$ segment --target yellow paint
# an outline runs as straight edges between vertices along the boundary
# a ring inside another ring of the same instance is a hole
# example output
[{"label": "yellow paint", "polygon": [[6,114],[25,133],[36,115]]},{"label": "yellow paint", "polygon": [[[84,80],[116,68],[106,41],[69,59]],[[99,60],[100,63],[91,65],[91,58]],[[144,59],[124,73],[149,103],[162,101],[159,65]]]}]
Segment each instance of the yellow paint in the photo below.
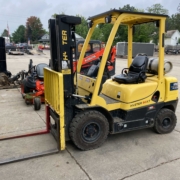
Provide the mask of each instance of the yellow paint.
[{"label": "yellow paint", "polygon": [[96,81],[96,79],[91,78],[84,75],[77,74],[79,75],[77,75],[78,79],[78,94],[82,88],[85,92],[86,90],[86,94],[82,94],[85,95],[90,95],[88,94],[93,93]]},{"label": "yellow paint", "polygon": [[63,46],[65,44],[67,44],[68,36],[67,35],[67,31],[66,30],[62,30],[62,42]]},{"label": "yellow paint", "polygon": [[63,60],[68,60],[68,57],[67,52],[63,52]]},{"label": "yellow paint", "polygon": [[165,100],[164,101],[166,102],[171,101],[177,99],[178,99],[178,90],[170,90],[170,83],[177,83],[177,81],[178,83],[177,78],[173,77],[166,77],[165,80],[165,93],[166,91],[165,96]]},{"label": "yellow paint", "polygon": [[133,50],[132,47],[133,49],[132,42],[133,38],[132,40],[133,35],[132,37],[132,32],[133,26],[132,25],[128,25],[128,62],[127,60],[128,64],[127,64],[129,68],[132,62],[132,54]]},{"label": "yellow paint", "polygon": [[65,128],[64,109],[64,95],[63,78],[63,74],[61,73],[56,72],[47,68],[44,68],[44,78],[45,96],[45,103],[49,105],[59,116],[60,120],[60,145],[59,149],[62,150],[66,149],[65,148]]},{"label": "yellow paint", "polygon": [[[160,26],[164,26],[166,17],[162,16],[147,15],[145,14],[121,13],[116,11],[111,13],[113,26],[107,42],[101,62],[101,65],[98,72],[97,78],[96,78],[94,87],[92,88],[87,87],[80,79],[76,80],[78,81],[78,86],[80,89],[83,88],[83,93],[85,93],[85,89],[87,94],[90,92],[92,93],[92,99],[90,105],[91,106],[97,105],[98,103],[98,95],[101,82],[105,65],[106,65],[106,61],[108,57],[108,53],[111,47],[118,28],[120,24],[123,24],[128,25],[128,67],[129,67],[132,61],[132,39],[133,41],[132,34],[133,24],[137,24],[151,22],[158,20],[160,21]],[[103,13],[103,14],[98,16],[90,19],[93,21],[93,26],[90,28],[82,49],[82,51],[79,59],[77,71],[79,74],[84,55],[88,45],[89,41],[94,30],[96,26],[100,23],[105,23],[105,17],[110,14]],[[160,99],[161,102],[164,98],[165,93],[164,86],[165,86],[162,74],[164,69],[160,68],[159,67],[159,72],[158,81],[156,84],[154,81],[153,84],[152,88],[150,84],[151,83],[147,83],[148,87],[145,96],[140,97],[143,93],[142,92],[143,90],[139,90],[142,88],[134,88],[137,90],[133,92],[133,96],[136,95],[136,99],[140,98],[141,99],[145,98],[149,91],[152,93],[156,86],[157,89],[157,84],[158,83],[158,88],[162,90],[162,93]],[[164,60],[164,56],[163,55],[164,51],[162,45],[162,35],[164,32],[164,27],[160,27],[160,28],[159,32],[161,36],[159,39],[159,43],[162,48],[162,50],[160,50],[160,55],[159,60],[161,63],[160,62],[160,66],[163,67],[162,65]],[[108,86],[108,88],[112,89],[112,91],[116,91],[117,90],[112,87]],[[136,91],[140,91],[141,91],[138,96],[136,92]],[[128,95],[125,95],[123,101],[124,100],[127,96]],[[138,85],[143,87],[144,90],[144,85]],[[131,99],[129,99],[125,101],[131,101]],[[77,92],[82,92],[82,89]],[[125,85],[130,87],[132,85]]]},{"label": "yellow paint", "polygon": [[71,74],[71,69],[63,69],[62,72],[62,74]]},{"label": "yellow paint", "polygon": [[[120,84],[110,79],[105,82],[103,86],[102,93],[113,99],[126,103],[131,103],[137,101],[141,99],[145,99],[146,97],[150,97],[152,94],[156,92],[158,86],[157,82],[152,81],[148,80],[144,83],[134,84]],[[118,93],[120,97],[118,99]]]},{"label": "yellow paint", "polygon": [[[86,104],[80,104],[76,106],[87,108],[85,107],[96,107],[98,106],[104,108],[108,111],[119,109],[128,110],[134,109],[154,104],[157,103],[151,100],[152,96],[156,91],[160,92],[159,102],[166,102],[178,99],[178,90],[170,91],[170,82],[177,82],[176,78],[164,76],[164,58],[163,35],[165,31],[165,23],[166,17],[162,15],[153,15],[141,13],[137,14],[132,12],[126,13],[119,11],[113,11],[105,13],[89,18],[92,22],[93,26],[90,28],[82,48],[77,67],[77,84],[77,88],[76,92],[82,96],[88,95],[92,95],[92,98],[90,104],[87,104],[87,100],[83,99]],[[128,25],[128,56],[127,67],[129,67],[132,61],[132,54],[133,50],[132,41],[133,40],[132,33],[133,25],[146,23],[155,21],[159,21],[160,26],[159,29],[159,58],[158,74],[152,77],[148,77],[144,83],[136,84],[120,84],[111,80],[109,80],[104,84],[101,92],[105,97],[100,94],[99,95],[99,91],[104,70],[109,53],[111,47],[116,34],[118,29],[120,25]],[[96,27],[99,23],[105,23],[105,17],[109,16],[111,14],[111,22],[113,25],[112,29],[106,44],[104,52],[96,79],[90,78],[86,76],[80,75],[80,71],[85,53],[88,47],[89,42],[94,31]],[[61,74],[48,69],[45,69],[45,97],[46,103],[50,105],[60,116],[60,139],[61,149],[65,149],[65,134],[64,127],[65,123],[64,114],[64,101],[63,78],[63,74],[69,74],[72,72],[69,70],[63,70]],[[65,45],[68,37],[66,32],[62,32],[62,38]],[[64,59],[67,59],[66,54],[63,55]]]}]

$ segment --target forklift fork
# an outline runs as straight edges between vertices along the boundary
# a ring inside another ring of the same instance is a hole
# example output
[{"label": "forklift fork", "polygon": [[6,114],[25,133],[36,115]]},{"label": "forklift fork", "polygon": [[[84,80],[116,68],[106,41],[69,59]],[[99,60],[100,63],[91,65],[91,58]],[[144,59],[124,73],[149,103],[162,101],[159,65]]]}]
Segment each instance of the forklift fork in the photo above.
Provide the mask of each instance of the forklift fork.
[{"label": "forklift fork", "polygon": [[[49,155],[51,155],[59,152],[60,151],[60,147],[58,142],[56,149],[51,149],[46,151],[35,153],[29,155],[23,156],[21,156],[17,158],[10,158],[5,160],[1,160],[0,158],[0,165],[4,165],[7,164],[21,161],[30,159],[44,156]],[[8,140],[13,139],[26,137],[39,135],[46,134],[50,133],[50,113],[49,108],[50,107],[46,106],[46,129],[40,131],[24,134],[15,136],[11,136],[3,138],[0,138],[0,141]],[[56,141],[59,142],[59,139]],[[57,138],[59,137],[58,135]]]}]

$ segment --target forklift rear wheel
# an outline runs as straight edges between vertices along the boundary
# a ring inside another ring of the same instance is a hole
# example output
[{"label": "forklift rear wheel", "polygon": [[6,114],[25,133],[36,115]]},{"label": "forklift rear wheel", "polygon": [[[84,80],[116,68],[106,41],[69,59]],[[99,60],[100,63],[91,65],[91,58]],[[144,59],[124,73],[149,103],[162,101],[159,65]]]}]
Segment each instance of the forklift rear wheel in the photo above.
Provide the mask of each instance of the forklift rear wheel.
[{"label": "forklift rear wheel", "polygon": [[35,97],[34,100],[34,110],[40,110],[41,106],[41,99],[39,97]]},{"label": "forklift rear wheel", "polygon": [[98,148],[107,138],[107,136],[109,132],[109,124],[105,116],[99,112],[94,110],[89,110],[91,111],[86,111],[76,115],[74,119],[72,121],[70,125],[70,135],[71,139],[73,142],[79,149],[84,150],[88,150]]},{"label": "forklift rear wheel", "polygon": [[176,125],[177,121],[176,115],[175,114],[172,110],[164,108],[165,109],[161,109],[157,115],[156,118],[155,122],[155,126],[154,127],[156,132],[160,134],[164,134],[172,132]]}]

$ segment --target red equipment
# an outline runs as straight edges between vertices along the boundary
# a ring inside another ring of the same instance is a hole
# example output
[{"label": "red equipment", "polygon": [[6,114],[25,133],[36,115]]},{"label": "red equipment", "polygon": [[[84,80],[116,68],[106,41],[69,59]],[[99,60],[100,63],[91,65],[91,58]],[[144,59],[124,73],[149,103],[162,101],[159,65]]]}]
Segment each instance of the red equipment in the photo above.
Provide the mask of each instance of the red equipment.
[{"label": "red equipment", "polygon": [[[43,72],[43,68],[48,66],[48,65],[43,63],[36,66],[33,66],[32,64],[32,60],[30,60],[29,69],[27,77],[23,80],[21,87],[21,92],[25,100],[26,104],[34,104],[34,110],[39,110],[41,107],[41,103],[44,103],[44,91]],[[86,74],[91,66],[97,61],[98,62],[100,62],[102,56],[105,48],[103,47],[98,51],[85,57],[83,60],[81,71],[82,74]],[[109,54],[109,58],[107,60],[107,71],[109,74],[109,76],[111,76],[115,74],[115,64],[116,48],[112,46],[111,51]],[[73,70],[75,73],[78,61],[79,60],[73,61]],[[31,70],[34,69],[33,71]]]},{"label": "red equipment", "polygon": [[30,60],[29,69],[29,70],[26,77],[22,82],[21,87],[21,91],[22,95],[25,100],[26,104],[34,104],[34,108],[35,110],[39,110],[41,107],[41,103],[45,102],[44,101],[44,92],[43,69],[44,67],[48,67],[48,65],[44,63],[39,64],[35,66],[32,66],[32,60]]},{"label": "red equipment", "polygon": [[[94,63],[92,62],[96,60],[100,60],[100,59],[102,56],[104,52],[104,49],[106,48],[101,48],[101,50],[88,56],[87,56],[83,59],[81,71],[82,69],[82,73],[84,68],[88,68]],[[116,53],[116,49],[115,46],[111,48],[111,53],[110,51],[109,59],[107,60],[109,63],[108,67],[108,71],[110,72],[114,70],[114,66]],[[77,65],[78,61],[74,61],[73,64],[73,70],[75,73]]]}]

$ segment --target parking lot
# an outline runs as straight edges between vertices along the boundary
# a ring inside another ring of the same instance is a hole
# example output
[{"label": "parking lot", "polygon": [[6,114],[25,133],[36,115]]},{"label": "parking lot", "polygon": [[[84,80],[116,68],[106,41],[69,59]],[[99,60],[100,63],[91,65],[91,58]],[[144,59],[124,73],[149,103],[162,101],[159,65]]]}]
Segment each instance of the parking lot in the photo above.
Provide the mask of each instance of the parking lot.
[{"label": "parking lot", "polygon": [[[56,154],[32,159],[0,166],[0,179],[3,180],[61,180],[142,180],[179,180],[180,178],[180,108],[178,104],[176,113],[177,117],[177,124],[174,131],[170,134],[160,135],[154,132],[153,129],[147,129],[109,136],[106,142],[98,149],[87,151],[79,151],[71,142],[67,142],[66,150]],[[32,105],[26,105],[23,98],[21,96],[19,89],[12,89],[10,90],[0,90],[0,138],[6,137],[12,135],[16,135],[44,129],[45,127],[45,109],[43,105],[40,111],[34,111]],[[56,147],[56,142],[50,133],[45,135],[41,135],[10,140],[0,141],[0,160],[11,159],[21,156],[24,156],[32,153],[45,152]],[[29,61],[32,58],[34,65],[43,62],[49,64],[50,52],[47,50],[40,54],[16,56],[14,55],[7,55],[7,68],[13,75],[24,69],[27,70]],[[180,55],[169,55],[165,55],[165,58],[173,63],[173,70],[168,74],[175,76],[180,82]],[[117,58],[116,65],[116,74],[120,74],[122,68],[126,67],[126,59]]]}]

